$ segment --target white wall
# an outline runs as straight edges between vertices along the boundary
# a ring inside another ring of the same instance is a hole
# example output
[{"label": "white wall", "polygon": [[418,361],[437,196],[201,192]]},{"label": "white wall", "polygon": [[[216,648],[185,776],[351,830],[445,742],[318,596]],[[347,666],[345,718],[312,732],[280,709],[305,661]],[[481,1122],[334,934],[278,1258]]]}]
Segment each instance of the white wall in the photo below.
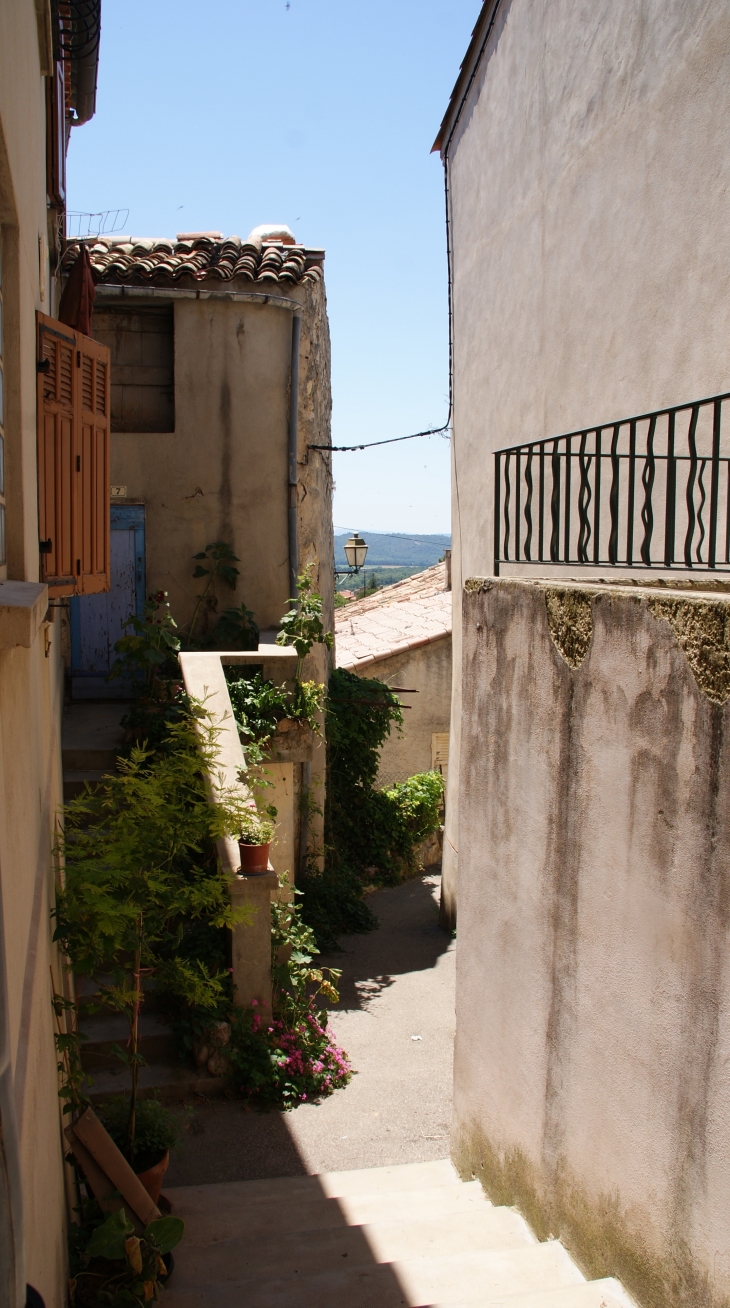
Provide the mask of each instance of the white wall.
[{"label": "white wall", "polygon": [[[730,598],[669,595],[663,590],[571,589],[572,614],[559,597],[553,640],[548,615],[550,584],[500,580],[465,595],[459,892],[453,1152],[462,1175],[481,1175],[493,1201],[519,1205],[543,1239],[551,1233],[565,1241],[591,1276],[618,1275],[643,1308],[720,1308],[730,1294],[730,842]],[[585,636],[588,650],[574,668],[559,628]]]},{"label": "white wall", "polygon": [[[455,598],[465,577],[492,573],[493,450],[730,389],[730,226],[728,222],[730,79],[730,7],[718,0],[502,0],[486,51],[448,152],[452,226],[454,327],[453,568]],[[444,895],[456,901],[457,798],[450,794],[444,860]],[[460,635],[455,602],[452,762],[458,757]]]}]

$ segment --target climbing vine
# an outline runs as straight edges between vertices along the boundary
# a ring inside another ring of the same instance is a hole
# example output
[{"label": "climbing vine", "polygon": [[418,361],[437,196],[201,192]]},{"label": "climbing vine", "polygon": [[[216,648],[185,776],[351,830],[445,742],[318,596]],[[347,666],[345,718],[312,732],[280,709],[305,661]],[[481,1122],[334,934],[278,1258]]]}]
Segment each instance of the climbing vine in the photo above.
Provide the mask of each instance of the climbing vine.
[{"label": "climbing vine", "polygon": [[376,789],[380,750],[391,730],[402,728],[402,709],[396,694],[382,681],[360,677],[340,668],[330,678],[327,705],[327,787],[324,868],[311,859],[300,883],[304,892],[303,916],[313,926],[321,948],[332,947],[341,932],[370,930],[376,921],[365,901],[365,891],[372,886],[393,884],[417,870],[417,847],[439,824],[444,779],[436,772],[420,773],[389,789]]}]

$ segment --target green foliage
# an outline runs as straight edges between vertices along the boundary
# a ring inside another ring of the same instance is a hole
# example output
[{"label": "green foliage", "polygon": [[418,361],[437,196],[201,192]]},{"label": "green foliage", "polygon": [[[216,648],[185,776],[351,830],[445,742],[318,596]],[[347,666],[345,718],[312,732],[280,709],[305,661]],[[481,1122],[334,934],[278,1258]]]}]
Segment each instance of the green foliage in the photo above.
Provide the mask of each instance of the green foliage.
[{"label": "green foliage", "polygon": [[[179,949],[187,924],[200,919],[213,928],[232,926],[242,915],[231,907],[227,884],[215,858],[215,840],[238,832],[246,803],[238,794],[223,794],[214,806],[209,803],[203,774],[213,766],[216,734],[201,706],[193,706],[180,721],[170,726],[165,749],[155,754],[136,746],[128,759],[120,760],[118,774],[110,775],[66,806],[64,829],[57,847],[65,862],[65,883],[57,894],[55,939],[60,942],[75,975],[91,977],[103,972],[110,978],[98,988],[98,1001],[124,1014],[131,1030],[128,1050],[117,1047],[115,1053],[131,1069],[132,1087],[128,1133],[131,1157],[135,1152],[136,1089],[140,1062],[137,1036],[143,976],[155,974],[157,988],[182,997],[188,1004],[214,1005],[222,995],[224,978]],[[67,1081],[62,1091],[72,1109],[76,1102],[74,1085]]]},{"label": "green foliage", "polygon": [[[123,1207],[99,1223],[97,1214],[82,1213],[82,1221],[72,1233],[72,1261],[71,1300],[75,1308],[141,1308],[159,1296],[160,1281],[166,1279],[168,1273],[163,1257],[181,1241],[184,1231],[184,1223],[180,1218],[169,1216],[155,1220],[146,1227],[142,1237],[135,1236],[133,1227]],[[77,1237],[89,1239],[84,1250],[76,1247]],[[90,1221],[96,1221],[88,1238]]]},{"label": "green foliage", "polygon": [[[216,612],[218,604],[217,584],[220,580],[232,590],[236,588],[239,572],[235,565],[239,560],[226,542],[217,541],[206,546],[205,550],[192,557],[198,562],[193,572],[193,579],[205,577],[208,579],[198,599],[190,625],[188,634],[189,640],[193,640],[199,615],[204,604],[207,614]],[[243,609],[243,615],[247,614],[248,610]]]},{"label": "green foliage", "polygon": [[238,608],[227,608],[222,612],[215,628],[208,636],[206,643],[211,649],[224,650],[256,651],[258,647],[259,630],[254,618],[253,612],[242,603]]},{"label": "green foliage", "polygon": [[253,807],[246,810],[243,815],[240,828],[240,840],[243,844],[255,846],[262,846],[270,843],[274,837],[276,809],[269,805],[263,814]]},{"label": "green foliage", "polygon": [[[135,1154],[134,1163],[136,1170],[141,1172],[156,1165],[166,1153],[178,1146],[181,1136],[179,1120],[175,1113],[154,1097],[140,1100],[137,1105],[136,1116]],[[109,1135],[125,1157],[129,1160],[128,1122],[129,1118],[129,1098],[120,1094],[98,1109],[98,1114]]]},{"label": "green foliage", "polygon": [[252,741],[262,746],[275,733],[279,721],[286,718],[306,722],[314,731],[319,729],[318,715],[323,710],[325,690],[321,683],[296,681],[291,692],[283,682],[280,686],[262,677],[260,671],[248,676],[235,667],[226,669],[226,677],[236,723],[244,745]]},{"label": "green foliage", "polygon": [[339,668],[330,677],[327,712],[328,781],[325,820],[325,857],[323,870],[311,859],[300,883],[304,892],[304,915],[315,930],[321,947],[333,948],[340,933],[367,930],[376,924],[363,896],[368,886],[392,884],[417,869],[416,848],[437,827],[444,783],[440,773],[424,773],[388,790],[376,790],[380,749],[393,726],[400,730],[403,715],[397,696],[380,680],[361,678]]},{"label": "green foliage", "polygon": [[234,1076],[240,1090],[251,1102],[262,1108],[291,1108],[304,1101],[316,1101],[348,1083],[352,1073],[346,1054],[337,1047],[327,1026],[327,1011],[316,1006],[320,995],[335,1003],[339,998],[335,985],[340,975],[339,970],[320,968],[313,965],[317,947],[313,931],[303,922],[299,908],[294,902],[272,904],[272,954],[273,1016],[269,1019],[255,1010],[238,1010],[234,1013],[229,1051]]},{"label": "green foliage", "polygon": [[290,598],[289,602],[290,608],[281,621],[276,643],[282,646],[294,646],[298,657],[295,679],[300,680],[303,661],[315,643],[324,645],[329,649],[333,648],[334,638],[332,632],[325,632],[322,617],[323,602],[321,596],[315,591],[312,577],[313,565],[309,565],[297,578],[298,598]]},{"label": "green foliage", "polygon": [[177,658],[181,643],[176,624],[171,613],[166,591],[160,591],[147,597],[144,607],[144,617],[131,615],[123,625],[133,630],[115,643],[115,651],[118,656],[111,668],[110,679],[122,677],[129,679],[134,687],[143,687],[148,692],[156,678],[179,678],[179,666]]}]

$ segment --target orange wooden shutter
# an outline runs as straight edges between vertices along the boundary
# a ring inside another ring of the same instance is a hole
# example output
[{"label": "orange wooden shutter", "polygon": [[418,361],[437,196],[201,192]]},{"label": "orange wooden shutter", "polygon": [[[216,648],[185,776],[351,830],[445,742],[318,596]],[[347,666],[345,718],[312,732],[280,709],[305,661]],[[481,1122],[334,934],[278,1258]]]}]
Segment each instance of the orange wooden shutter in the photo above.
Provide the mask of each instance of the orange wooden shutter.
[{"label": "orange wooden shutter", "polygon": [[88,594],[109,590],[110,473],[109,462],[110,360],[107,348],[43,314],[38,314],[38,441],[39,523],[42,575],[54,595]]}]

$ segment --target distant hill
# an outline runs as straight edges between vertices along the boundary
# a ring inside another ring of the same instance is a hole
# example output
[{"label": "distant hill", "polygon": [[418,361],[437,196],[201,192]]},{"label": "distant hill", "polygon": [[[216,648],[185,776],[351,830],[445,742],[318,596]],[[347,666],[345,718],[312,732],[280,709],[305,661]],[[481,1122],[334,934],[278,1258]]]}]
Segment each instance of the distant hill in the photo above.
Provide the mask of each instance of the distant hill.
[{"label": "distant hill", "polygon": [[[366,562],[366,568],[384,565],[425,568],[438,562],[446,548],[451,548],[451,535],[409,535],[398,533],[390,534],[360,531],[369,546]],[[347,566],[343,546],[351,533],[335,533],[335,566]]]}]

